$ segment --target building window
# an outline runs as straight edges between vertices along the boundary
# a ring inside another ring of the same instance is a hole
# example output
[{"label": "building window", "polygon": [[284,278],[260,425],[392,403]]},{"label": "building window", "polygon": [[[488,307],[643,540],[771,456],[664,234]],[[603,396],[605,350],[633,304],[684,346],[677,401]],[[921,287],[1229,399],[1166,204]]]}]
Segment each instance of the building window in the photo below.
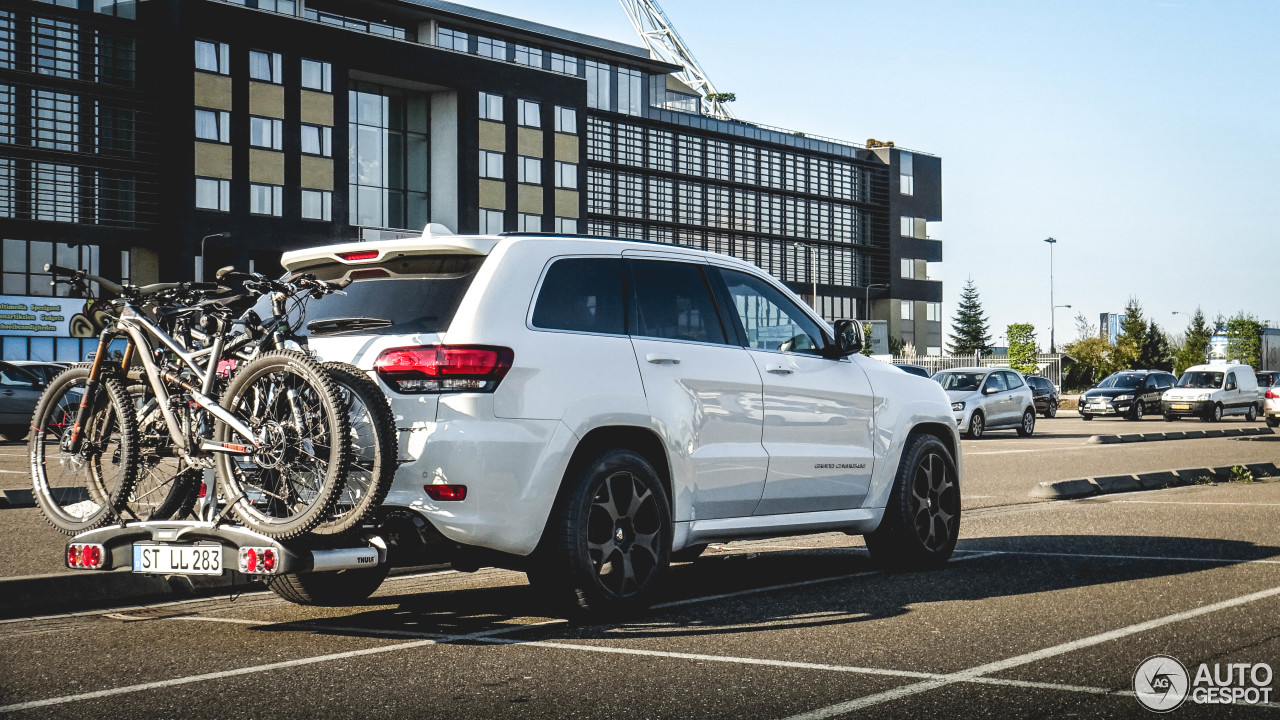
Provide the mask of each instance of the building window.
[{"label": "building window", "polygon": [[542,232],[542,220],[540,215],[525,213],[518,214],[518,231],[523,232]]},{"label": "building window", "polygon": [[80,222],[79,188],[80,184],[80,168],[74,166],[44,163],[32,163],[32,219],[62,222]]},{"label": "building window", "polygon": [[900,194],[907,195],[914,195],[913,161],[913,154],[908,152],[900,152]]},{"label": "building window", "polygon": [[250,116],[250,146],[276,150],[282,150],[282,121],[278,119]]},{"label": "building window", "polygon": [[477,54],[482,56],[504,61],[506,60],[506,55],[507,43],[504,41],[477,35]]},{"label": "building window", "polygon": [[555,186],[558,188],[573,189],[577,189],[578,185],[578,181],[577,164],[557,161],[555,163]]},{"label": "building window", "polygon": [[577,134],[576,109],[571,107],[556,106],[555,111],[555,131],[560,133],[573,134]]},{"label": "building window", "polygon": [[331,221],[331,205],[332,193],[329,191],[301,189],[301,217],[305,219]]},{"label": "building window", "polygon": [[685,175],[698,176],[703,175],[703,139],[695,137],[681,135],[678,139],[677,159],[678,163],[677,171]]},{"label": "building window", "polygon": [[535,184],[541,184],[542,180],[541,174],[542,164],[541,158],[522,156],[518,156],[518,180],[520,183]]},{"label": "building window", "polygon": [[578,58],[571,55],[550,52],[550,70],[569,75],[578,75]]},{"label": "building window", "polygon": [[469,37],[467,33],[446,28],[440,27],[437,34],[439,47],[450,49],[462,52],[469,52]]},{"label": "building window", "polygon": [[617,163],[637,167],[643,167],[644,163],[643,142],[643,131],[641,127],[623,124],[618,124],[616,133]]},{"label": "building window", "polygon": [[249,54],[249,74],[251,79],[277,84],[282,84],[282,57],[280,53],[271,53],[251,50]]},{"label": "building window", "polygon": [[578,222],[576,218],[555,217],[554,222],[554,232],[565,234],[576,234],[578,231]]},{"label": "building window", "polygon": [[900,234],[904,237],[911,237],[923,239],[926,237],[926,221],[922,218],[904,217],[900,217]]},{"label": "building window", "polygon": [[914,316],[914,302],[910,300],[900,300],[900,319],[905,320],[912,320]]},{"label": "building window", "polygon": [[282,14],[292,15],[296,15],[296,5],[295,0],[257,0],[257,7],[261,10],[265,10]]},{"label": "building window", "polygon": [[350,84],[349,175],[349,224],[363,227],[410,228],[420,231],[429,221],[429,204],[428,189],[430,158],[428,132],[430,125],[429,98],[424,93],[358,81]]},{"label": "building window", "polygon": [[647,149],[646,166],[650,169],[671,172],[673,168],[673,136],[671,132],[649,129],[647,133]]},{"label": "building window", "polygon": [[[35,240],[5,239],[2,246],[3,268],[3,283],[0,292],[7,295],[57,296],[66,297],[70,295],[70,288],[64,284],[56,286],[51,285],[52,276],[44,271],[45,264],[54,264],[75,269],[83,269],[93,274],[98,274],[100,249],[95,245],[75,245]],[[84,356],[75,356],[68,359],[77,360]]]},{"label": "building window", "polygon": [[639,115],[643,112],[641,87],[643,82],[642,74],[637,70],[626,68],[618,68],[618,112],[631,115]]},{"label": "building window", "polygon": [[518,121],[520,125],[530,127],[541,128],[540,107],[538,103],[522,99],[517,100],[518,112]]},{"label": "building window", "polygon": [[272,185],[250,184],[250,210],[251,214],[278,216],[282,216],[282,186]]},{"label": "building window", "polygon": [[330,62],[317,61],[303,58],[301,62],[301,87],[324,92],[332,92],[331,79],[332,71]]},{"label": "building window", "polygon": [[504,216],[503,210],[479,209],[479,234],[497,234],[503,232]]},{"label": "building window", "polygon": [[195,206],[200,209],[230,212],[230,181],[224,179],[196,178],[196,191]]},{"label": "building window", "polygon": [[915,263],[913,259],[905,258],[901,258],[901,278],[914,279],[915,273]]},{"label": "building window", "polygon": [[482,150],[479,153],[479,174],[481,178],[500,180],[504,179],[504,158],[502,153],[492,151]]},{"label": "building window", "polygon": [[484,92],[479,92],[479,115],[480,119],[503,122],[503,99],[501,95]]},{"label": "building window", "polygon": [[539,49],[517,44],[515,46],[514,58],[516,63],[537,68],[542,68],[543,64],[543,51]]},{"label": "building window", "polygon": [[728,143],[709,139],[706,143],[706,173],[708,177],[726,181],[730,179],[730,149]]},{"label": "building window", "polygon": [[674,215],[674,208],[673,199],[674,185],[673,180],[650,176],[648,180],[648,200],[646,204],[649,219],[666,222],[672,222]]},{"label": "building window", "polygon": [[200,109],[195,109],[195,134],[197,139],[215,142],[229,143],[229,134],[230,114],[224,111]]},{"label": "building window", "polygon": [[225,75],[229,74],[229,46],[225,43],[218,43],[200,40],[195,40],[195,64],[197,69]]},{"label": "building window", "polygon": [[39,17],[34,17],[32,21],[32,34],[31,49],[33,70],[39,74],[79,80],[79,48],[80,34],[75,23]]},{"label": "building window", "polygon": [[77,95],[40,90],[32,90],[32,144],[36,147],[72,151],[79,151],[80,123],[80,101]]},{"label": "building window", "polygon": [[926,320],[932,322],[941,322],[941,303],[935,302],[926,303]]},{"label": "building window", "polygon": [[592,60],[586,60],[587,98],[587,103],[590,108],[608,110],[612,109],[610,101],[612,86],[612,66]]},{"label": "building window", "polygon": [[305,154],[332,157],[332,128],[325,126],[319,126],[307,124],[301,124],[301,152]]},{"label": "building window", "polygon": [[606,171],[588,168],[588,195],[587,200],[588,212],[596,214],[607,215],[613,214],[613,173]]}]

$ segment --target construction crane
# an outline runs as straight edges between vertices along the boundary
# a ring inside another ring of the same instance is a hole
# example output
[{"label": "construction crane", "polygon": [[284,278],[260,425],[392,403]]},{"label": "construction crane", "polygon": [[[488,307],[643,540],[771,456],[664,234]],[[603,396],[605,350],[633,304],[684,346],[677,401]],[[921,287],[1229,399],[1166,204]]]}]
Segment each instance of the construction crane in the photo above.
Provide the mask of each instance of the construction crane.
[{"label": "construction crane", "polygon": [[726,103],[734,99],[734,94],[718,92],[689,49],[655,0],[618,0],[649,52],[652,58],[683,67],[683,71],[674,76],[681,81],[701,94],[702,112],[724,120],[736,119],[727,108]]}]

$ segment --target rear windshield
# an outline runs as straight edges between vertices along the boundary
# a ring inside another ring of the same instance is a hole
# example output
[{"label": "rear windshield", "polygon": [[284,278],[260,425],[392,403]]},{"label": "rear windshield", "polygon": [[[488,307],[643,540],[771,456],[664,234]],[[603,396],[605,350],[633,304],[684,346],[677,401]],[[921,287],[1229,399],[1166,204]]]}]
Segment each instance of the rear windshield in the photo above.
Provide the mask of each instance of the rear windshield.
[{"label": "rear windshield", "polygon": [[428,255],[397,258],[374,264],[355,266],[337,263],[307,269],[320,280],[335,281],[352,280],[343,293],[328,295],[307,305],[306,319],[312,334],[340,334],[344,332],[358,332],[364,334],[438,333],[447,330],[462,299],[486,256],[472,255]]},{"label": "rear windshield", "polygon": [[1139,387],[1145,376],[1130,374],[1114,374],[1109,376],[1099,383],[1098,388],[1107,388],[1130,389]]},{"label": "rear windshield", "polygon": [[1220,372],[1206,371],[1196,371],[1184,373],[1177,383],[1177,387],[1181,388],[1204,389],[1216,389],[1222,386],[1224,377],[1224,373]]},{"label": "rear windshield", "polygon": [[977,391],[987,373],[976,372],[942,372],[935,375],[933,379],[941,384],[944,390],[953,391]]}]

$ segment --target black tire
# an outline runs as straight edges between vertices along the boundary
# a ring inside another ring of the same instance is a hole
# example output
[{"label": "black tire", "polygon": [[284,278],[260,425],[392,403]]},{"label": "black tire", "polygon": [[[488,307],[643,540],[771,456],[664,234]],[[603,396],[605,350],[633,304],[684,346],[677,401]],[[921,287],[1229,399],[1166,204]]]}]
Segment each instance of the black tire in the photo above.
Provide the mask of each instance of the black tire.
[{"label": "black tire", "polygon": [[120,380],[110,375],[102,375],[84,432],[84,441],[79,452],[73,456],[61,448],[62,437],[74,423],[90,370],[87,366],[76,366],[66,370],[52,380],[41,397],[33,417],[28,446],[35,500],[46,520],[56,529],[68,535],[73,535],[99,527],[116,519],[126,504],[135,482],[138,469],[137,433],[133,408],[128,394]]},{"label": "black tire", "polygon": [[1035,424],[1035,413],[1033,408],[1029,408],[1024,412],[1021,423],[1017,427],[1018,436],[1027,437],[1033,435]]},{"label": "black tire", "polygon": [[1083,421],[1091,421],[1094,419],[1092,414],[1085,413],[1081,413],[1081,417]]},{"label": "black tire", "polygon": [[1213,407],[1207,412],[1203,419],[1207,422],[1220,422],[1223,416],[1223,406],[1219,403],[1215,403]]},{"label": "black tire", "polygon": [[1164,414],[1163,417],[1164,421],[1168,422],[1172,422],[1177,419],[1175,415],[1169,414]]},{"label": "black tire", "polygon": [[966,436],[971,439],[980,439],[983,435],[985,431],[985,418],[982,412],[975,410],[971,417],[968,431],[966,432]]},{"label": "black tire", "polygon": [[1145,413],[1145,403],[1141,400],[1137,400],[1134,404],[1130,415],[1128,419],[1136,421],[1141,421]]},{"label": "black tire", "polygon": [[625,615],[645,608],[669,564],[673,529],[667,495],[652,465],[644,457],[629,449],[610,449],[570,473],[550,517],[541,542],[528,572],[531,586],[558,611],[571,617],[591,616],[604,617]]},{"label": "black tire", "polygon": [[342,406],[346,409],[350,435],[349,468],[333,509],[325,520],[311,530],[311,534],[332,536],[344,534],[360,527],[372,511],[380,506],[390,488],[397,465],[398,439],[394,417],[387,399],[377,385],[362,371],[347,363],[329,362],[322,365],[336,385]]},{"label": "black tire", "polygon": [[[269,441],[251,455],[216,454],[215,467],[220,490],[237,518],[250,529],[278,540],[302,536],[328,517],[341,492],[349,458],[350,430],[332,379],[319,364],[299,352],[273,351],[257,358],[237,370],[221,398],[221,405],[256,432],[267,432]],[[301,431],[293,423],[288,395],[279,391],[287,387],[294,390],[308,423]],[[246,443],[226,422],[217,421],[214,438],[219,443]]]},{"label": "black tire", "polygon": [[956,545],[961,516],[961,500],[955,461],[945,444],[932,435],[922,434],[912,439],[906,448],[879,527],[864,538],[873,561],[885,569],[909,571],[936,569],[946,564]]},{"label": "black tire", "polygon": [[1280,426],[1280,416],[1267,416],[1266,419],[1266,423],[1268,427],[1274,428]]},{"label": "black tire", "polygon": [[1256,421],[1257,417],[1257,409],[1255,405],[1249,405],[1246,415],[1246,422],[1252,422]]},{"label": "black tire", "polygon": [[1051,401],[1048,406],[1044,414],[1044,418],[1055,418],[1058,411],[1058,401]]},{"label": "black tire", "polygon": [[25,438],[29,429],[28,425],[5,425],[0,427],[0,435],[11,441],[18,441]]},{"label": "black tire", "polygon": [[132,385],[127,388],[132,404],[136,411],[135,418],[138,428],[138,470],[135,484],[122,514],[129,518],[144,521],[154,521],[184,518],[191,513],[198,495],[203,472],[188,467],[176,451],[163,418],[148,388],[143,385]]},{"label": "black tire", "polygon": [[292,574],[268,578],[267,585],[279,597],[295,604],[314,606],[343,606],[358,603],[368,598],[378,589],[389,573],[390,566],[385,564],[377,567]]},{"label": "black tire", "polygon": [[672,552],[670,558],[672,562],[695,562],[706,550],[709,545],[704,543],[688,546],[678,551]]}]

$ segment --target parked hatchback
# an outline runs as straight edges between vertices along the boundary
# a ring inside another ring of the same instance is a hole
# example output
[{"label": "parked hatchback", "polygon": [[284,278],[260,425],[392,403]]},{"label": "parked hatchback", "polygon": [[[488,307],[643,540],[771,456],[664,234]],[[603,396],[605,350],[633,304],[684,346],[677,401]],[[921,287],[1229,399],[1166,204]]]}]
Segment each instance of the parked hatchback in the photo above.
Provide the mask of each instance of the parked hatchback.
[{"label": "parked hatchback", "polygon": [[[673,246],[603,239],[521,235],[472,237],[425,235],[419,239],[341,245],[287,252],[284,267],[345,284],[345,292],[309,305],[310,346],[322,359],[349,362],[373,376],[390,399],[400,434],[400,462],[382,511],[398,565],[446,560],[463,569],[494,564],[524,569],[535,589],[569,612],[622,610],[645,602],[673,558],[693,558],[709,544],[742,538],[841,530],[864,535],[872,557],[893,567],[940,567],[954,550],[960,517],[960,444],[946,396],[936,384],[857,353],[864,339],[858,322],[843,320],[829,326],[785,287],[758,268],[734,258]],[[299,581],[377,588],[377,568],[368,578],[300,574]],[[343,589],[316,585],[316,597]]]},{"label": "parked hatchback", "polygon": [[1013,370],[971,367],[942,371],[932,377],[946,392],[951,401],[953,414],[958,430],[971,438],[980,438],[989,430],[1013,428],[1022,436],[1030,436],[1034,431],[1036,411],[1032,392],[1020,374]]},{"label": "parked hatchback", "polygon": [[37,403],[47,382],[40,376],[11,362],[0,362],[0,433],[10,440],[19,440],[26,436]]},{"label": "parked hatchback", "polygon": [[1032,391],[1036,410],[1048,419],[1056,416],[1058,410],[1060,398],[1058,390],[1048,379],[1037,376],[1025,376],[1025,380]]},{"label": "parked hatchback", "polygon": [[1078,411],[1084,421],[1092,420],[1096,416],[1116,415],[1132,420],[1139,420],[1146,414],[1159,414],[1162,409],[1161,401],[1164,392],[1175,384],[1176,378],[1170,373],[1158,370],[1125,370],[1113,373],[1105,378],[1094,387],[1081,395],[1078,406]]}]

